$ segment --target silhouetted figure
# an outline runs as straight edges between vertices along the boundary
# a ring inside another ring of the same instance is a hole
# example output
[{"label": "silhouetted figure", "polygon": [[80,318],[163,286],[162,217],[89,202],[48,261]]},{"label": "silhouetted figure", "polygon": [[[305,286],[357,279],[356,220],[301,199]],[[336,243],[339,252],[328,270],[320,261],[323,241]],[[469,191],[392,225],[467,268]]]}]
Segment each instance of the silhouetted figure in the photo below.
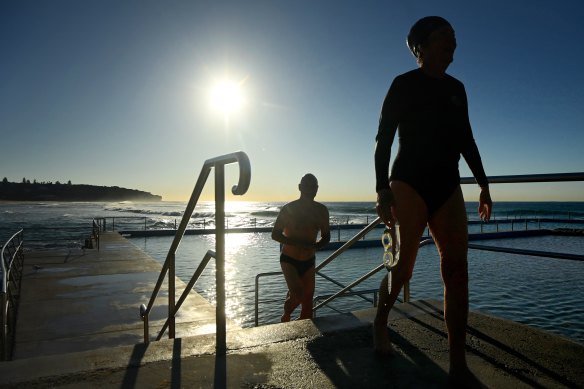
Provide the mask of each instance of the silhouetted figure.
[{"label": "silhouetted figure", "polygon": [[[440,256],[441,272],[444,285],[444,314],[447,328],[450,354],[450,375],[454,380],[465,382],[476,380],[468,369],[465,354],[465,329],[468,313],[468,285],[467,262],[468,241],[467,218],[457,165],[462,154],[480,187],[479,214],[484,221],[489,221],[492,207],[488,183],[478,149],[473,138],[468,113],[466,92],[462,83],[445,72],[452,60],[456,45],[455,33],[449,22],[439,16],[421,18],[412,26],[406,42],[417,60],[419,68],[397,76],[393,81],[383,104],[376,141],[375,158],[377,202],[377,212],[388,227],[399,221],[401,240],[399,261],[392,273],[391,293],[388,293],[387,277],[381,282],[379,303],[374,325],[374,346],[377,353],[390,356],[393,352],[387,329],[388,314],[405,282],[411,278],[421,237],[426,226],[430,229]],[[399,149],[388,178],[391,147],[397,130],[399,138]]]},{"label": "silhouetted figure", "polygon": [[[280,263],[288,288],[288,294],[284,306],[284,312],[281,318],[282,322],[288,322],[292,313],[298,305],[302,305],[300,319],[312,318],[312,303],[315,286],[315,252],[326,245],[330,240],[329,211],[323,204],[314,201],[318,188],[318,182],[315,176],[307,173],[301,180],[299,186],[300,198],[283,206],[275,222],[272,233],[272,238],[282,244]],[[320,230],[320,240],[316,240]]]}]

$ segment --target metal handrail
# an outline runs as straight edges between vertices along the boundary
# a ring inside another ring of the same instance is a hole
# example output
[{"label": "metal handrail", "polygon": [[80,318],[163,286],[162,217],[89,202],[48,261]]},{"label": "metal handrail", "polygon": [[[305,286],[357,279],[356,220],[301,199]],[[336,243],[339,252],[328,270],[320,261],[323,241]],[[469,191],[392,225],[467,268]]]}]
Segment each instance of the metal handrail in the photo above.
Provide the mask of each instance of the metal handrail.
[{"label": "metal handrail", "polygon": [[352,238],[335,251],[321,263],[315,268],[315,271],[319,271],[326,266],[335,259],[341,254],[348,249],[356,242],[358,241],[368,233],[379,225],[382,221],[380,217],[377,218],[360,231]]},{"label": "metal handrail", "polygon": [[0,314],[2,327],[0,330],[0,360],[7,360],[11,359],[13,339],[16,320],[24,259],[23,250],[23,228],[13,235],[4,245],[1,250],[0,261],[1,274],[2,282],[0,286],[1,313]]},{"label": "metal handrail", "polygon": [[168,328],[169,338],[175,338],[175,255],[205,184],[212,168],[216,169],[214,178],[215,190],[216,244],[215,256],[216,262],[216,286],[217,294],[216,317],[216,351],[218,355],[226,355],[225,282],[225,214],[224,207],[225,203],[224,172],[225,165],[233,163],[239,163],[239,179],[238,184],[233,186],[231,190],[234,195],[242,195],[246,193],[249,187],[251,179],[251,168],[249,158],[245,153],[241,151],[206,160],[202,168],[170,248],[148,305],[140,307],[140,314],[145,323],[145,343],[149,343],[149,337],[147,332],[148,324],[148,317],[166,274],[168,273],[169,300],[168,305]]},{"label": "metal handrail", "polygon": [[[374,289],[361,290],[350,292],[345,293],[342,297],[362,297],[363,294],[373,294],[373,300],[367,299],[369,303],[370,301],[374,307],[375,306],[377,305],[377,293],[378,295],[380,289],[376,288]],[[325,295],[318,295],[313,298],[313,302],[315,302],[329,298],[332,294],[327,294]],[[330,308],[336,311],[338,311],[333,308]]]},{"label": "metal handrail", "polygon": [[[25,230],[27,250],[36,250],[36,244],[46,245],[48,241],[55,244],[49,247],[66,247],[70,248],[75,247],[83,247],[85,241],[91,234],[91,230],[86,226],[57,226],[51,227],[32,225],[27,225],[19,227]],[[0,227],[0,232],[10,237],[16,229],[8,226],[9,227]],[[0,245],[1,250],[3,241]]]},{"label": "metal handrail", "polygon": [[[315,273],[325,278],[329,278],[320,273],[320,270],[326,266],[347,250],[354,244],[378,226],[382,222],[380,217],[377,217],[348,241],[336,250],[315,268]],[[255,326],[258,326],[259,322],[259,277],[281,275],[283,272],[269,272],[256,275],[255,290]],[[344,287],[333,280],[331,281],[342,287],[341,292],[334,295],[333,299],[351,289],[354,285],[354,283]],[[404,300],[409,300],[409,282],[404,287]],[[372,273],[368,273],[368,276],[360,280],[363,281],[371,276],[384,267],[381,264],[381,268],[375,268]],[[320,304],[312,308],[314,312],[324,304]],[[329,302],[331,300],[326,300],[325,304]]]},{"label": "metal handrail", "polygon": [[[554,182],[565,182],[584,181],[584,172],[573,172],[571,173],[560,173],[540,174],[518,175],[494,176],[489,176],[488,179],[489,183],[493,184],[498,183],[531,183]],[[475,177],[464,177],[460,179],[460,184],[475,184],[476,182]]]},{"label": "metal handrail", "polygon": [[[352,288],[357,285],[366,280],[381,270],[386,268],[382,262],[381,264],[377,266],[359,278],[354,281],[350,284],[319,304],[313,307],[313,311],[315,311],[323,306],[327,304],[336,298],[343,295]],[[410,299],[409,281],[406,281],[403,287],[403,295],[404,293],[403,301],[407,303]],[[422,240],[418,246],[421,247],[433,243],[433,239],[428,238]]]},{"label": "metal handrail", "polygon": [[[356,242],[358,241],[377,226],[381,222],[381,218],[377,217],[376,219],[356,234],[355,236],[340,247],[315,268],[315,271],[318,275],[320,270],[326,266],[341,254],[352,246]],[[259,314],[259,278],[267,276],[272,276],[284,274],[281,272],[268,272],[256,275],[255,288],[255,326],[258,326],[259,320],[258,318]]]},{"label": "metal handrail", "polygon": [[[260,278],[272,276],[282,276],[284,272],[280,271],[275,272],[266,272],[257,274],[255,278],[255,293],[254,316],[254,325],[257,327],[259,324],[259,294],[260,286],[259,282]],[[315,274],[340,287],[343,288],[346,286],[328,276],[320,272],[316,272]],[[374,304],[375,306],[375,301],[363,296],[365,294],[371,293],[368,291],[363,291],[361,292],[357,291],[352,294],[359,297],[366,301]],[[262,300],[262,302],[271,302],[280,301],[280,299],[276,300]],[[313,297],[313,303],[322,297]]]},{"label": "metal handrail", "polygon": [[92,222],[92,233],[90,239],[91,240],[95,240],[96,242],[97,249],[99,252],[100,246],[100,234],[102,230],[102,219],[98,219],[94,218]]},{"label": "metal handrail", "polygon": [[[320,272],[316,273],[325,279],[330,282],[342,288],[346,286],[345,285],[324,274]],[[354,292],[354,295],[359,297],[367,302],[371,303],[375,306],[375,301],[363,296],[364,293]],[[313,300],[313,302],[317,300],[316,296]]]},{"label": "metal handrail", "polygon": [[[170,322],[170,317],[175,317],[176,313],[177,313],[193,287],[206,267],[208,263],[211,258],[216,258],[216,254],[213,250],[208,250],[183,292],[176,304],[173,314],[168,317],[156,338],[157,341],[161,339],[168,326]],[[145,328],[145,338],[149,337],[147,328],[148,326],[146,321]],[[146,307],[143,303],[140,308],[142,317],[142,312]]]},{"label": "metal handrail", "polygon": [[[584,172],[574,172],[570,173],[563,173],[541,174],[521,175],[499,176],[489,176],[488,179],[490,184],[503,183],[525,183],[548,182],[565,182],[584,181]],[[316,271],[320,270],[349,248],[380,223],[382,219],[378,218],[368,225],[316,267]],[[372,276],[385,267],[381,264],[376,267],[336,293],[313,307],[313,312],[327,304],[336,298],[347,294],[351,289]],[[255,324],[258,325],[258,309],[259,293],[258,274],[256,281]],[[404,284],[404,302],[409,302],[410,298],[409,281]],[[475,177],[464,177],[460,179],[460,184],[476,184]],[[419,247],[429,244],[434,243],[432,238],[422,239]],[[274,272],[272,273],[261,273],[265,276],[283,274],[280,272]]]},{"label": "metal handrail", "polygon": [[[488,177],[489,183],[524,183],[547,182],[557,182],[580,181],[584,181],[584,172],[576,172],[572,173],[537,174],[527,175],[497,176]],[[325,305],[337,297],[344,294],[348,290],[364,281],[383,268],[383,263],[375,268],[324,301],[313,308],[313,312]],[[460,184],[476,184],[475,177],[465,177],[460,180]],[[404,286],[404,302],[409,302],[410,298],[409,287],[409,281]],[[433,242],[433,238],[421,240],[419,248]],[[356,239],[354,237],[339,249],[340,250],[349,246],[349,243],[353,244]],[[328,263],[337,257],[330,256],[325,262]],[[373,222],[380,222],[380,217]]]}]

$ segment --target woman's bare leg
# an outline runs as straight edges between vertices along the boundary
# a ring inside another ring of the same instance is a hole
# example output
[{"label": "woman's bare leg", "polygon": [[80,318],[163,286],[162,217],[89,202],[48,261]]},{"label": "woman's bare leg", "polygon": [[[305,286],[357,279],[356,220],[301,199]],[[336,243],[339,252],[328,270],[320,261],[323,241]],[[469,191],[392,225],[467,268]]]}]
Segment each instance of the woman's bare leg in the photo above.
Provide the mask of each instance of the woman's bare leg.
[{"label": "woman's bare leg", "polygon": [[467,215],[461,190],[459,186],[446,203],[434,213],[428,223],[439,253],[441,262],[441,272],[444,285],[444,315],[447,328],[450,354],[450,369],[451,373],[467,371],[465,352],[466,328],[468,313],[468,266],[467,262],[468,240]]},{"label": "woman's bare leg", "polygon": [[411,279],[420,240],[427,222],[427,212],[425,203],[415,190],[406,183],[399,181],[391,181],[391,187],[395,201],[395,216],[399,222],[400,236],[400,252],[398,264],[392,271],[392,283],[391,294],[388,290],[387,276],[381,280],[378,306],[373,328],[374,342],[374,348],[376,352],[384,355],[391,354],[393,350],[388,336],[387,325],[388,316],[405,282]]}]

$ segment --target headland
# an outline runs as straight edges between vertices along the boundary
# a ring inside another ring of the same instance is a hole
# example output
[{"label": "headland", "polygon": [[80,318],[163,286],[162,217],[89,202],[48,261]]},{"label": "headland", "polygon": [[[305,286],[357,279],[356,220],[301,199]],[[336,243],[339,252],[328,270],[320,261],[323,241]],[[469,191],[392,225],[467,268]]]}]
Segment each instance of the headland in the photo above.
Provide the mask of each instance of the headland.
[{"label": "headland", "polygon": [[73,202],[110,201],[146,201],[150,202],[163,200],[161,196],[138,190],[123,188],[116,186],[100,186],[80,184],[44,183],[34,183],[26,182],[18,183],[3,181],[0,184],[0,200],[9,201],[69,201]]}]

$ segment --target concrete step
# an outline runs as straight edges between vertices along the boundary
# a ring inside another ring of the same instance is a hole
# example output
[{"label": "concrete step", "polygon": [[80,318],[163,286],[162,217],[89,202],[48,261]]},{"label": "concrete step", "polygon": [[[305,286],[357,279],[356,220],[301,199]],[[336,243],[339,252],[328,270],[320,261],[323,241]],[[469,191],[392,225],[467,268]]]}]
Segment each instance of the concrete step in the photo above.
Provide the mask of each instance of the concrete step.
[{"label": "concrete step", "polygon": [[[445,387],[449,386],[448,367],[448,348],[440,301],[417,301],[412,303],[395,305],[387,325],[397,354],[393,357],[384,359],[376,356],[372,350],[371,322],[375,311],[370,309],[348,314],[228,331],[227,338],[228,351],[226,358],[215,354],[215,336],[210,334],[125,346],[51,356],[42,356],[0,363],[0,379],[3,387],[81,387],[88,388],[121,387],[160,388],[168,387],[321,388],[375,388],[379,387],[412,388]],[[497,388],[518,388],[541,387],[551,388],[580,387],[584,386],[584,370],[581,363],[584,357],[584,345],[519,324],[480,313],[470,312],[467,334],[467,355],[470,368],[485,386]]]}]

